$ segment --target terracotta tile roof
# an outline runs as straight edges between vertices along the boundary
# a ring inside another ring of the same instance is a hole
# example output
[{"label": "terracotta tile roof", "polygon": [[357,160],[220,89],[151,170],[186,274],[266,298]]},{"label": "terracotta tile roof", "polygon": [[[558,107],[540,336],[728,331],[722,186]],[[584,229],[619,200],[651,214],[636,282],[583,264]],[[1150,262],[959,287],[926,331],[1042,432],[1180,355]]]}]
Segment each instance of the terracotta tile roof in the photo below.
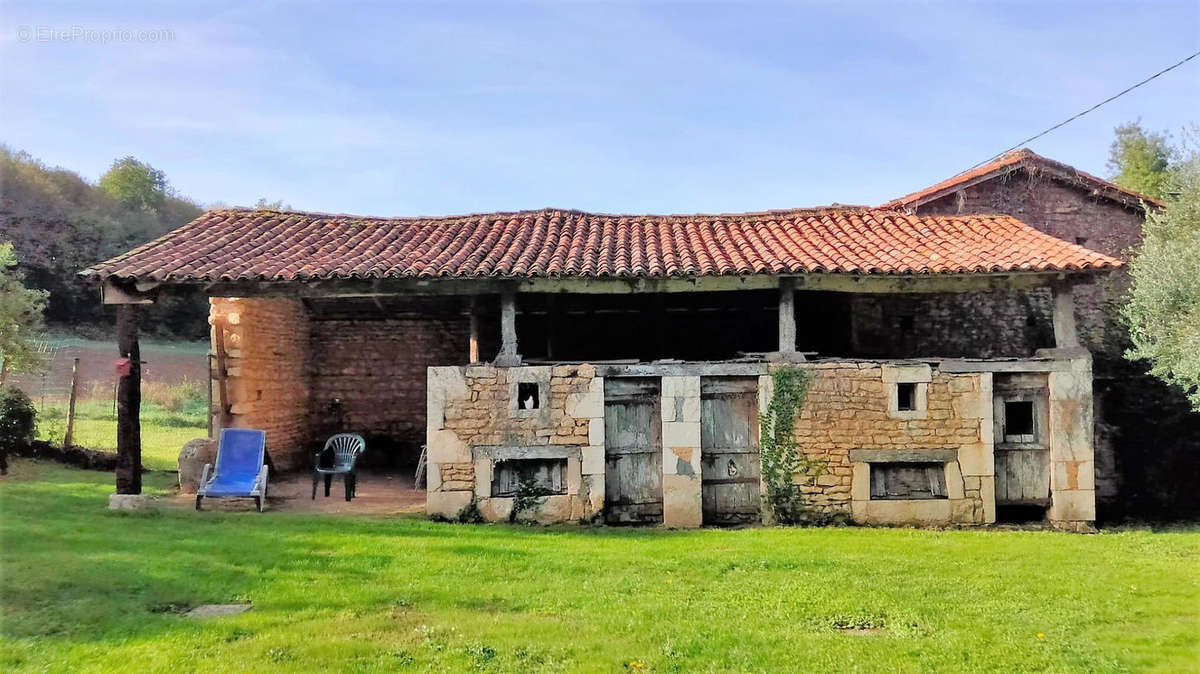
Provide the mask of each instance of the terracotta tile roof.
[{"label": "terracotta tile roof", "polygon": [[820,273],[903,274],[1089,270],[1119,267],[1120,261],[1047,235],[1007,215],[919,216],[868,208],[831,207],[728,215],[606,215],[554,209],[448,217],[391,219],[262,210],[227,209],[210,211],[188,225],[84,272],[103,278],[112,277],[148,282],[193,283],[239,280],[291,281],[324,278],[645,277]]},{"label": "terracotta tile roof", "polygon": [[1086,189],[1099,196],[1114,200],[1126,205],[1141,208],[1143,202],[1161,207],[1163,203],[1151,197],[1121,187],[1113,183],[1060,162],[1041,156],[1027,149],[1020,149],[1006,154],[977,168],[959,174],[929,187],[883,204],[881,208],[903,209],[918,206],[979,182],[1022,168],[1030,168],[1048,172],[1051,176]]}]

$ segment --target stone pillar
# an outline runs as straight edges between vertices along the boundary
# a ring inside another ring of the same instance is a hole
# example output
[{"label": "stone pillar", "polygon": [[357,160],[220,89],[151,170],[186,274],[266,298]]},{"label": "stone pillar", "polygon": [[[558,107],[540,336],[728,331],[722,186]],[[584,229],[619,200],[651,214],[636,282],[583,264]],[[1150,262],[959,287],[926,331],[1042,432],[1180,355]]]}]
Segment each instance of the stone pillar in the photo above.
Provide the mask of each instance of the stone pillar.
[{"label": "stone pillar", "polygon": [[699,527],[702,523],[700,395],[700,376],[667,376],[662,378],[662,396],[663,496],[663,526],[673,528]]},{"label": "stone pillar", "polygon": [[604,408],[604,377],[595,376],[591,379],[587,392],[571,394],[567,397],[566,416],[577,419],[588,419],[588,445],[581,447],[581,475],[582,485],[581,496],[586,496],[586,500],[583,504],[584,517],[591,518],[602,512],[605,502],[605,431]]},{"label": "stone pillar", "polygon": [[515,291],[507,289],[501,293],[501,347],[494,364],[500,366],[510,367],[519,365],[521,361],[518,349],[515,321],[516,310]]},{"label": "stone pillar", "polygon": [[1060,282],[1053,285],[1053,326],[1056,348],[1061,349],[1079,347],[1079,342],[1077,332],[1075,316],[1075,305],[1072,285],[1067,282]]},{"label": "stone pillar", "polygon": [[[470,464],[473,460],[471,449],[455,432],[445,428],[445,409],[447,400],[468,398],[469,391],[463,369],[451,366],[434,366],[427,369],[427,383],[426,482],[427,494],[426,511],[429,516],[454,518],[471,502],[473,489],[443,489],[442,464],[463,465]],[[494,368],[471,368],[475,374],[495,378],[497,374]],[[490,475],[485,482],[490,486]],[[486,467],[490,474],[490,461]]]},{"label": "stone pillar", "polygon": [[1053,526],[1074,531],[1090,530],[1095,520],[1095,479],[1092,368],[1090,354],[1070,360],[1069,370],[1049,372],[1048,380],[1051,480],[1051,503],[1049,518]]},{"label": "stone pillar", "polygon": [[796,340],[797,336],[795,318],[794,278],[780,278],[779,283],[778,331],[779,343],[778,348],[781,355],[785,359],[795,356],[796,350]]}]

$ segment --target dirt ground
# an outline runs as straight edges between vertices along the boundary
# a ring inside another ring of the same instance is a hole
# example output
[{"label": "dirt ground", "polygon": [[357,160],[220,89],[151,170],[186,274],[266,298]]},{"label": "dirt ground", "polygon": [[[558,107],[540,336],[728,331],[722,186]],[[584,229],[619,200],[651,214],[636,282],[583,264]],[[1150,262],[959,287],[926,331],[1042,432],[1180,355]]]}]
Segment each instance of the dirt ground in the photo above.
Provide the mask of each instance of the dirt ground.
[{"label": "dirt ground", "polygon": [[[323,482],[318,486],[316,499],[312,498],[312,476],[305,474],[290,474],[269,480],[267,512],[323,513],[365,515],[387,515],[420,514],[424,512],[426,491],[414,489],[412,475],[360,473],[358,477],[357,494],[351,502],[345,501],[344,487],[340,478],[334,478],[329,497],[324,497]],[[255,510],[253,499],[205,499],[202,504],[202,510],[229,511]],[[195,508],[195,495],[181,493],[165,499],[170,507]]]}]

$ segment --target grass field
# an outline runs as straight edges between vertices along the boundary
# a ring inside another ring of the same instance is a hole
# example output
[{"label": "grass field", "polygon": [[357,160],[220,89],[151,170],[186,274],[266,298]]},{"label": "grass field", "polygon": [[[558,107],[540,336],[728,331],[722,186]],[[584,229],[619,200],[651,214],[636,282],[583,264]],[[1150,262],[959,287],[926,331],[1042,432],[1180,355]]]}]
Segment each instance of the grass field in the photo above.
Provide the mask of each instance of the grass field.
[{"label": "grass field", "polygon": [[[150,401],[144,401],[141,414],[142,460],[144,468],[154,470],[177,470],[179,451],[186,442],[194,438],[207,437],[207,429],[204,411],[206,400],[197,398],[174,412]],[[116,451],[116,421],[110,400],[85,400],[77,402],[73,444],[91,449]],[[66,403],[58,399],[46,405],[38,415],[38,438],[60,446],[64,436],[66,424]]]},{"label": "grass field", "polygon": [[[53,357],[44,356],[44,371],[11,375],[9,383],[25,391],[33,400],[39,412],[38,438],[60,446],[65,434],[67,397],[70,386],[73,359],[79,358],[79,393],[73,443],[90,449],[116,451],[116,419],[113,405],[116,349],[112,342],[57,335],[46,342],[57,350]],[[188,440],[207,436],[205,412],[208,397],[203,384],[206,378],[208,344],[204,342],[165,342],[144,339],[142,343],[143,377],[143,404],[141,414],[143,465],[152,470],[176,470],[179,450]]]},{"label": "grass field", "polygon": [[[172,511],[129,514],[104,511],[112,476],[19,459],[11,476],[0,479],[2,594],[0,669],[7,671],[646,671],[1038,671],[1193,671],[1200,658],[1200,530],[1130,530],[1089,536],[1037,531],[931,531],[857,528],[664,531],[630,529],[438,524],[421,519]],[[255,609],[243,615],[201,621],[178,614],[185,606],[249,600]],[[165,489],[165,474],[150,474],[151,484]]]}]

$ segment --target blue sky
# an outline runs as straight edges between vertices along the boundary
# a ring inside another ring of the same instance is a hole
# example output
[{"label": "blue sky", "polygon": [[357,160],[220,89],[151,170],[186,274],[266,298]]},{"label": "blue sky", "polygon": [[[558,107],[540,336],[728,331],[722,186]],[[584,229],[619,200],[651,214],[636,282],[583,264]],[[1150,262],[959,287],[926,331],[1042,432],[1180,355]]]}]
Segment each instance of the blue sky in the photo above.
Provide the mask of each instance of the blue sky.
[{"label": "blue sky", "polygon": [[[115,157],[131,154],[165,171],[178,192],[204,203],[251,204],[258,198],[281,199],[299,209],[377,215],[445,214],[555,206],[606,212],[727,212],[839,203],[878,203],[943,179],[1016,143],[1200,48],[1200,1],[1179,2],[827,3],[742,2],[378,3],[4,3],[0,8],[0,142],[95,180]],[[1175,131],[1200,118],[1200,58],[1030,146],[1036,151],[1103,176],[1113,126],[1139,117],[1147,128]],[[46,36],[45,29],[129,30],[129,41]],[[164,40],[138,40],[137,31],[170,31]]]}]

